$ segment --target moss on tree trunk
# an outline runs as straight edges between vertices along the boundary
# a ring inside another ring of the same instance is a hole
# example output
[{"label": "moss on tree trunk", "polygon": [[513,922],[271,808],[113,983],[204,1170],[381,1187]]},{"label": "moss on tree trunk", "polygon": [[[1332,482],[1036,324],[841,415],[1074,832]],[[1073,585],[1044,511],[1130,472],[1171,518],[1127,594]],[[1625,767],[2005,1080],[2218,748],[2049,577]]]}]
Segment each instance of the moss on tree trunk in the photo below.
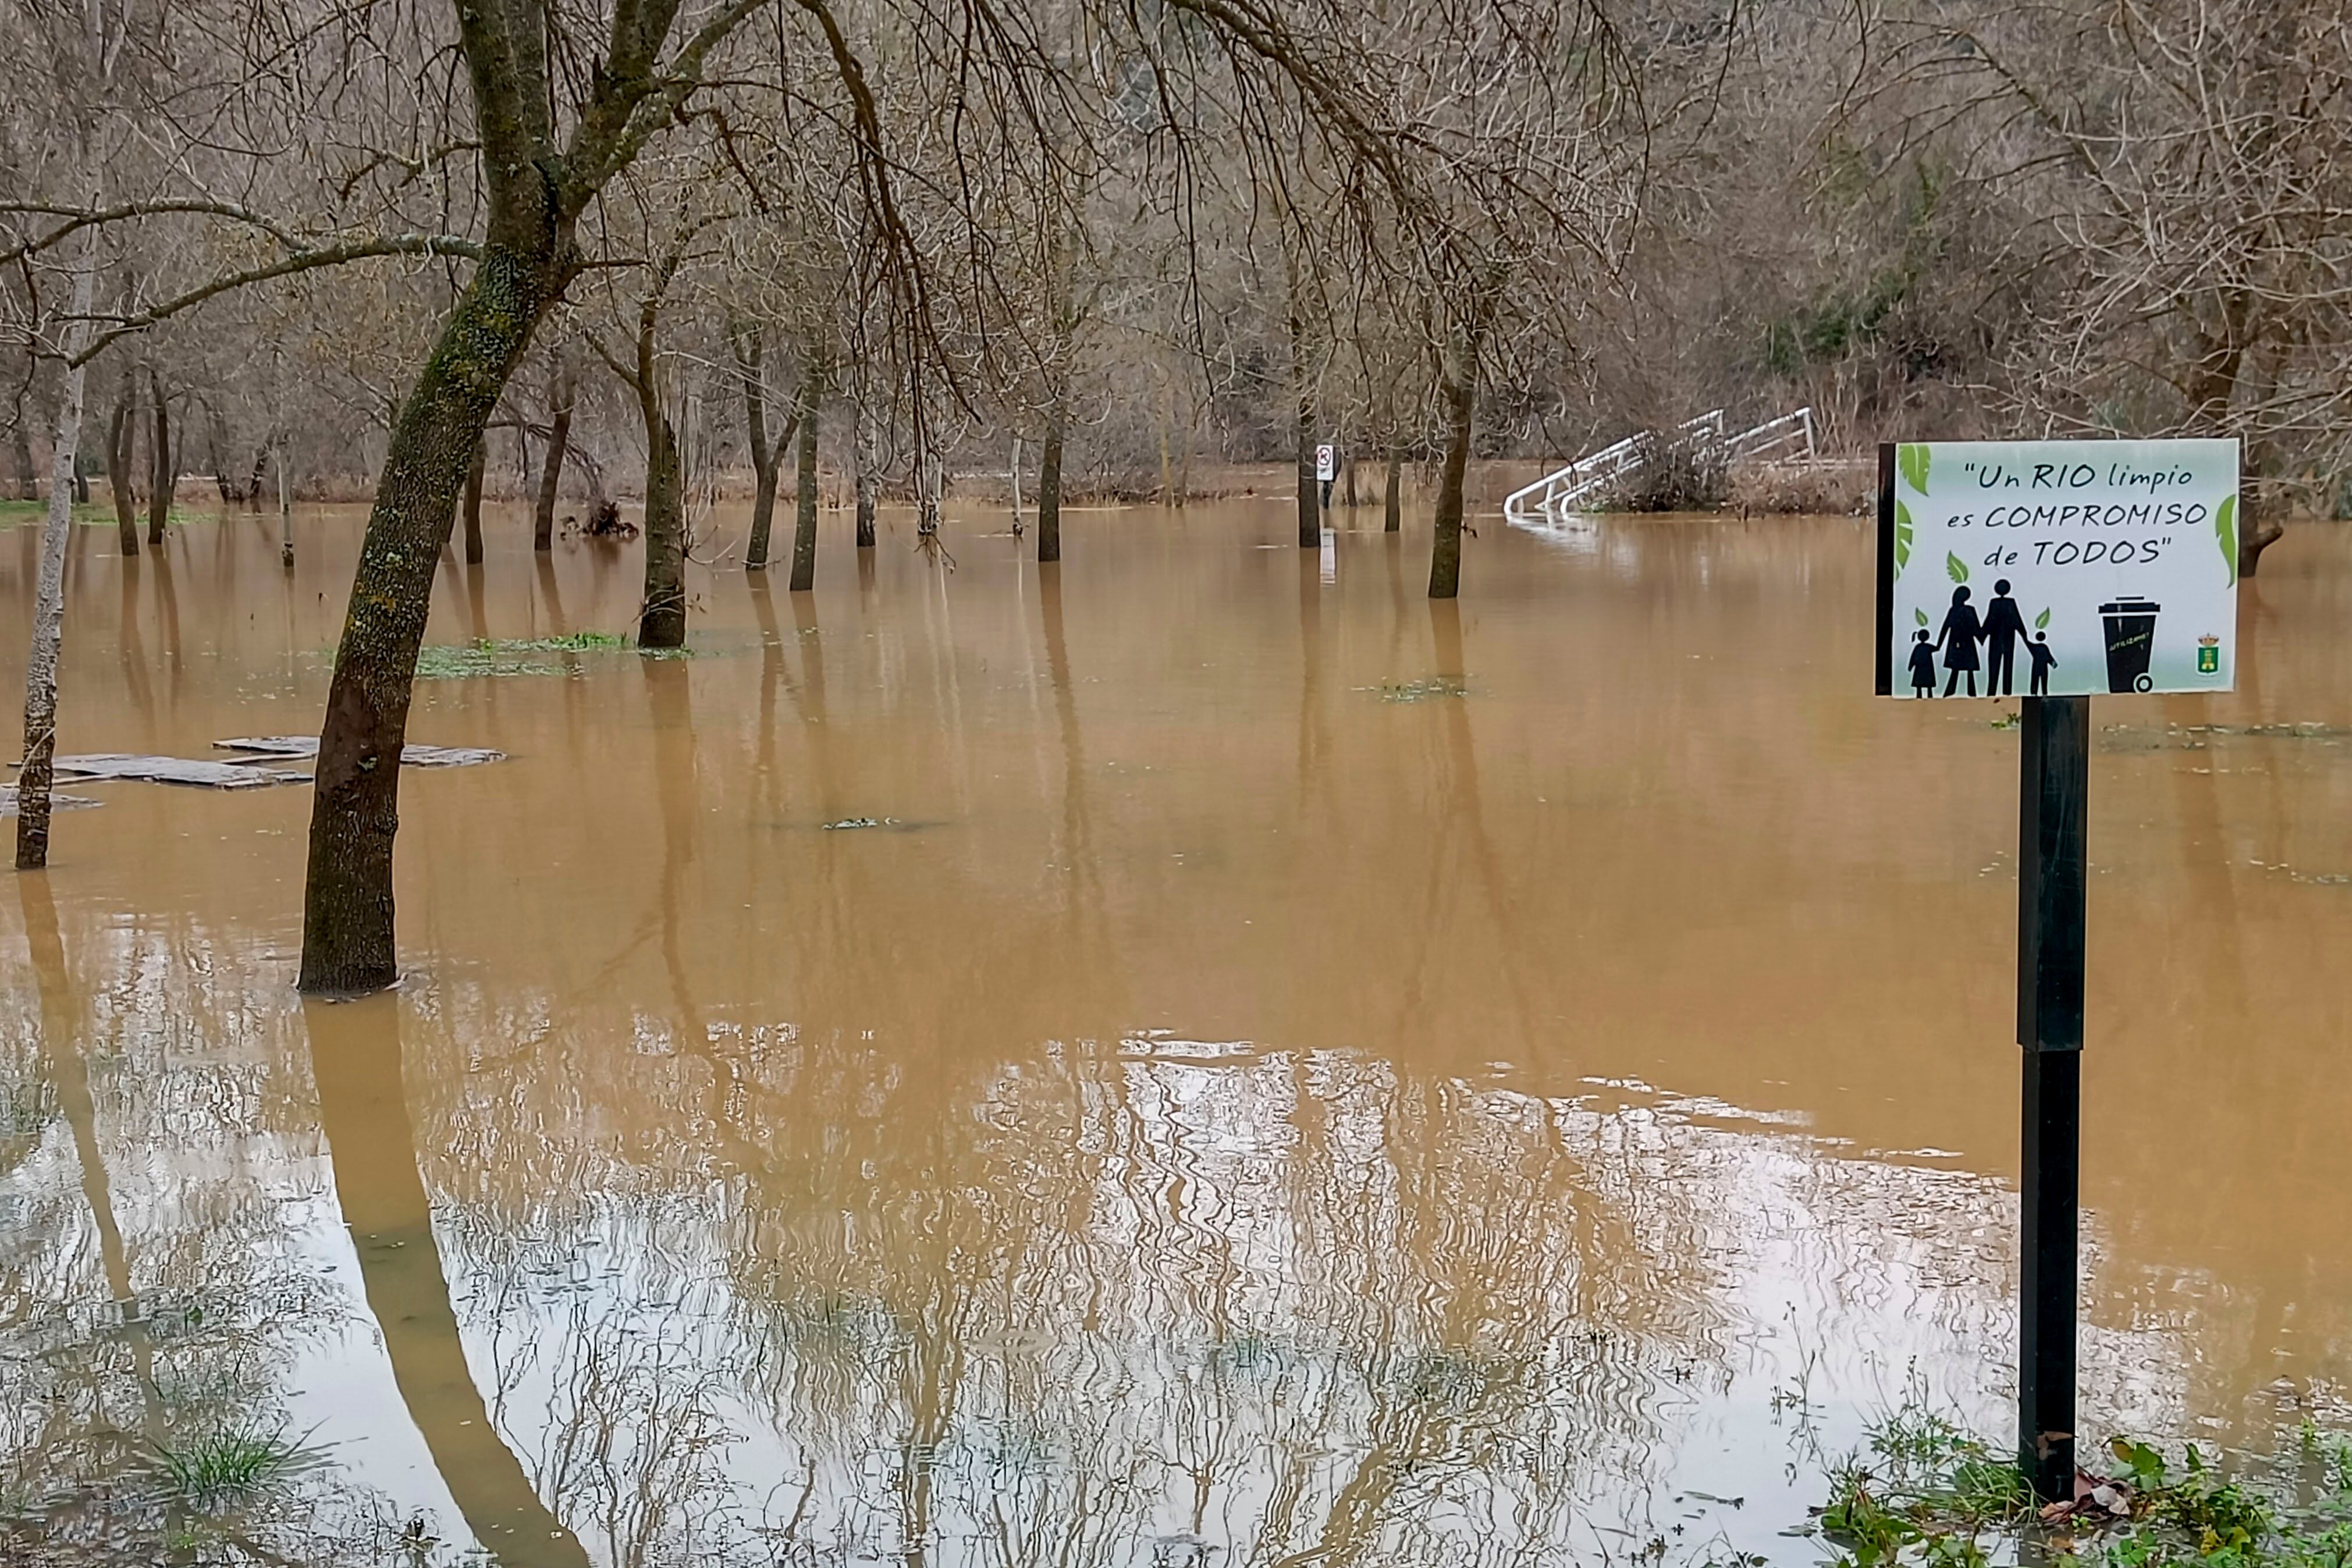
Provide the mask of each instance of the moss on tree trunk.
[{"label": "moss on tree trunk", "polygon": [[447,320],[395,424],[363,540],[329,692],[317,762],[306,883],[300,987],[305,992],[351,994],[380,989],[396,979],[392,856],[398,822],[398,774],[416,659],[430,605],[432,582],[468,465],[504,385],[566,278],[552,235],[543,249],[531,253],[496,244],[488,247]]}]

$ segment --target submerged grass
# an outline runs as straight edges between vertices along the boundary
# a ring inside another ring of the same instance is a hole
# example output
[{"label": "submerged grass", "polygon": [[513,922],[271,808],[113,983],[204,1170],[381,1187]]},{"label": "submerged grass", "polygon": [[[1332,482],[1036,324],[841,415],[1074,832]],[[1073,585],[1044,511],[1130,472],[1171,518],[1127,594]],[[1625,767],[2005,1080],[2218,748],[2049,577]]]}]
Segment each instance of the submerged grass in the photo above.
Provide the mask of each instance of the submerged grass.
[{"label": "submerged grass", "polygon": [[2039,1548],[2029,1555],[2069,1568],[2352,1568],[2352,1439],[2324,1434],[2309,1424],[2270,1474],[2226,1473],[2190,1443],[2178,1464],[2154,1445],[2119,1437],[2083,1471],[2074,1502],[2038,1509],[2016,1465],[1916,1399],[1869,1430],[1864,1449],[1829,1469],[1829,1501],[1815,1524],[1847,1568],[1973,1568],[2019,1540]]},{"label": "submerged grass", "polygon": [[226,1430],[158,1445],[144,1465],[157,1489],[172,1500],[199,1512],[212,1512],[245,1503],[323,1463],[323,1456],[280,1433]]},{"label": "submerged grass", "polygon": [[[563,675],[578,673],[578,663],[563,656],[583,653],[625,651],[635,647],[629,637],[612,633],[583,632],[552,637],[530,639],[478,639],[468,643],[420,647],[415,678],[422,680],[533,675]],[[637,650],[648,657],[688,657],[687,650]]]}]

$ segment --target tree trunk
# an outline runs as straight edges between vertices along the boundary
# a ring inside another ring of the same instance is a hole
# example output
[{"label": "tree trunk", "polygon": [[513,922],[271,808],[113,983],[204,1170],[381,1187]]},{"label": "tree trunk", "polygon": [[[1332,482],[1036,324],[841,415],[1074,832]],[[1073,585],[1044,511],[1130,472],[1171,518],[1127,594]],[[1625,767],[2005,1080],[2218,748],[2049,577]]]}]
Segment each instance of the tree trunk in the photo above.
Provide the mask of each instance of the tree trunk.
[{"label": "tree trunk", "polygon": [[1343,506],[1351,510],[1360,506],[1358,487],[1358,463],[1351,450],[1342,455]]},{"label": "tree trunk", "polygon": [[149,371],[151,390],[155,400],[152,430],[151,475],[147,543],[158,549],[163,544],[169,512],[176,492],[177,454],[173,449],[166,392],[159,374],[151,367]]},{"label": "tree trunk", "polygon": [[1061,533],[1062,471],[1066,423],[1066,400],[1057,392],[1049,417],[1042,446],[1036,500],[1039,563],[1051,563],[1061,559]]},{"label": "tree trunk", "polygon": [[555,514],[562,469],[568,450],[568,443],[576,394],[576,379],[569,361],[560,356],[551,388],[551,416],[549,444],[540,477],[535,506],[533,544],[535,552],[551,551]]},{"label": "tree trunk", "polygon": [[685,645],[687,623],[683,574],[686,542],[682,489],[682,466],[675,426],[658,402],[658,392],[650,386],[641,392],[641,407],[646,423],[648,453],[645,502],[646,584],[638,633],[640,648],[672,649]]},{"label": "tree trunk", "polygon": [[1384,486],[1384,532],[1396,533],[1401,529],[1401,486],[1402,459],[1401,450],[1391,447],[1387,454]]},{"label": "tree trunk", "polygon": [[77,450],[82,419],[86,370],[72,359],[88,340],[94,292],[97,229],[88,229],[74,284],[74,323],[68,329],[68,347],[53,450],[51,484],[38,562],[31,641],[26,665],[22,765],[17,779],[18,810],[16,865],[20,870],[41,869],[47,863],[63,609],[63,577],[69,534]]},{"label": "tree trunk", "polygon": [[314,994],[379,990],[397,978],[392,868],[397,821],[398,774],[416,659],[430,606],[432,582],[466,471],[507,380],[567,279],[562,241],[551,235],[544,247],[529,252],[495,243],[488,248],[444,328],[394,430],[359,559],[328,695],[317,765],[307,873],[300,988]]},{"label": "tree trunk", "polygon": [[876,514],[878,490],[879,439],[875,418],[866,397],[861,394],[856,411],[854,446],[856,527],[856,545],[860,549],[872,549],[876,543]]},{"label": "tree trunk", "polygon": [[755,493],[746,560],[746,570],[764,570],[768,563],[774,509],[781,469],[782,445],[791,440],[790,423],[782,442],[772,443],[765,417],[763,367],[763,333],[752,331],[738,350],[739,364],[742,375],[751,457],[755,474]]},{"label": "tree trunk", "polygon": [[1471,441],[1476,371],[1475,350],[1468,350],[1459,355],[1440,385],[1446,413],[1446,444],[1434,516],[1434,537],[1429,598],[1452,599],[1458,594],[1466,465]]},{"label": "tree trunk", "polygon": [[136,499],[130,476],[135,459],[135,413],[132,372],[126,367],[123,372],[119,398],[109,425],[107,461],[110,489],[117,519],[120,553],[127,559],[140,555],[140,537],[136,515]]},{"label": "tree trunk", "polygon": [[2261,556],[2285,533],[2283,522],[2273,516],[2258,513],[2248,517],[2240,538],[2238,568],[2241,579],[2256,575]]},{"label": "tree trunk", "polygon": [[465,481],[462,502],[464,531],[464,559],[468,564],[480,564],[484,559],[481,508],[485,475],[487,438],[477,444]]},{"label": "tree trunk", "polygon": [[277,485],[281,542],[281,566],[289,571],[293,567],[295,555],[291,517],[290,478],[283,436],[281,433],[274,466]]},{"label": "tree trunk", "polygon": [[1297,492],[1297,515],[1299,547],[1309,549],[1320,549],[1321,521],[1317,473],[1314,410],[1311,398],[1302,384],[1298,390],[1295,413]]},{"label": "tree trunk", "polygon": [[20,383],[15,398],[12,425],[12,444],[16,473],[16,491],[19,499],[32,500],[39,496],[38,478],[31,441],[31,424],[37,416],[30,392],[38,364],[28,363],[26,378]]},{"label": "tree trunk", "polygon": [[819,410],[824,393],[824,367],[813,353],[803,367],[798,413],[797,488],[795,530],[789,591],[801,593],[813,590],[817,542]]},{"label": "tree trunk", "polygon": [[257,513],[261,510],[263,491],[262,486],[269,459],[270,444],[266,441],[256,448],[245,493],[248,509]]}]

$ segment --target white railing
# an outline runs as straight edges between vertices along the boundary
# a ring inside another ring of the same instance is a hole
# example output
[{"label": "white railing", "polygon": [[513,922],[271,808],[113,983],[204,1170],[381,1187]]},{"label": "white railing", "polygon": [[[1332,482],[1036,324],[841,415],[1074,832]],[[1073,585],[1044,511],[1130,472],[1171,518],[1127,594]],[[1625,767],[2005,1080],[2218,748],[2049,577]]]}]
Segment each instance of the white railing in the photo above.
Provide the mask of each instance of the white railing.
[{"label": "white railing", "polygon": [[[1579,459],[1508,496],[1505,502],[1506,517],[1514,522],[1549,521],[1570,511],[1577,503],[1604,490],[1642,465],[1646,453],[1643,435],[1629,436]],[[1717,408],[1685,423],[1678,429],[1686,435],[1719,440],[1724,433],[1725,411]]]},{"label": "white railing", "polygon": [[[1506,519],[1523,526],[1552,526],[1565,519],[1579,504],[1602,493],[1642,466],[1649,451],[1643,436],[1634,434],[1602,447],[1511,494],[1505,500]],[[1726,411],[1715,409],[1682,423],[1677,430],[1685,438],[1718,451],[1727,464],[1752,460],[1773,460],[1817,456],[1817,436],[1812,413],[1809,406],[1736,434],[1726,434]]]},{"label": "white railing", "polygon": [[1794,458],[1813,459],[1818,455],[1813,413],[1809,405],[1727,437],[1723,443],[1726,463],[1753,459],[1776,460]]}]

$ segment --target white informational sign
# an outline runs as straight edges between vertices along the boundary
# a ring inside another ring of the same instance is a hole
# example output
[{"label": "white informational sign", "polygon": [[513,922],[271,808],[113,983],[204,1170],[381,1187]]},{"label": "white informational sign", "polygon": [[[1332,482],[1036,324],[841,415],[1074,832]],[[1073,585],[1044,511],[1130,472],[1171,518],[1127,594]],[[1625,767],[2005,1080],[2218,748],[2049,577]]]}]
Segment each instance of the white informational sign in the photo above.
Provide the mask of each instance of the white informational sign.
[{"label": "white informational sign", "polygon": [[1881,695],[1920,697],[2230,691],[2234,680],[2239,522],[2239,443],[2233,439],[1915,443],[1894,447],[1891,475],[1882,470],[1879,526],[1877,688]]},{"label": "white informational sign", "polygon": [[1316,476],[1320,481],[1328,482],[1336,480],[1338,476],[1338,450],[1336,445],[1326,444],[1318,445],[1316,455]]}]

